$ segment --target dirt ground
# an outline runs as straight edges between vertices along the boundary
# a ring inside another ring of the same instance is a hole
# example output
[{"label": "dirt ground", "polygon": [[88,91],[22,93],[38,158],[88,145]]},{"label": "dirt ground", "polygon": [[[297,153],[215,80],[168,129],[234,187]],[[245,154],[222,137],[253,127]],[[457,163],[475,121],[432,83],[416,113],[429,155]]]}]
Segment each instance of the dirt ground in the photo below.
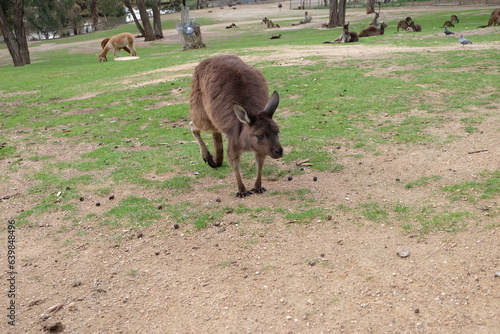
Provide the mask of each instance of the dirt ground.
[{"label": "dirt ground", "polygon": [[[78,229],[87,232],[77,235],[67,227],[63,211],[42,214],[36,224],[16,229],[17,247],[17,316],[15,329],[7,324],[6,316],[0,323],[0,333],[62,332],[67,333],[455,333],[499,333],[500,327],[500,269],[499,246],[498,219],[490,214],[498,208],[498,197],[476,204],[465,201],[454,204],[474,213],[474,219],[464,218],[469,228],[458,233],[432,232],[424,238],[414,234],[404,234],[399,226],[372,222],[360,214],[334,209],[341,205],[349,206],[372,201],[411,205],[415,203],[438,207],[449,205],[449,201],[438,191],[442,185],[474,180],[484,170],[497,170],[500,166],[500,146],[498,142],[498,114],[480,125],[480,132],[464,133],[459,115],[450,110],[446,129],[433,129],[435,135],[457,137],[452,143],[431,143],[413,151],[398,145],[380,146],[381,155],[368,155],[354,160],[352,156],[360,152],[346,144],[334,149],[341,165],[349,166],[337,174],[308,170],[290,180],[264,180],[264,186],[273,191],[310,188],[312,199],[334,213],[328,219],[300,225],[277,216],[272,223],[264,223],[267,215],[239,217],[237,213],[228,211],[222,220],[212,222],[208,228],[200,230],[174,229],[170,220],[141,229],[113,231],[89,221],[78,222]],[[242,201],[249,207],[289,207],[297,204],[285,196],[254,195],[242,200],[234,198],[234,179],[217,180],[220,190],[215,193],[206,191],[208,179],[199,185],[199,191],[179,196],[179,203],[187,201],[202,206],[236,206]],[[313,53],[331,55],[332,62],[348,57],[376,58],[401,50],[359,45],[340,51],[329,46],[292,47],[285,53],[273,53],[268,57],[283,66],[306,64],[303,56]],[[33,185],[20,174],[11,177],[2,189],[0,207],[3,222],[16,216],[35,200],[25,192]],[[81,209],[99,216],[136,190],[116,187],[114,202],[103,198],[87,198]],[[261,11],[264,16],[275,10],[277,17],[297,17],[297,11],[277,10],[273,4],[242,7],[231,12],[231,19],[242,25],[250,11]],[[97,149],[91,144],[83,143],[76,146],[58,145],[58,159],[65,160]],[[444,178],[423,188],[404,188],[396,179],[406,183],[427,175],[440,175]],[[8,269],[0,272],[2,312],[7,313]],[[421,8],[387,10],[387,15],[399,17],[417,13]],[[194,63],[164,70],[182,75],[195,67]],[[146,189],[140,196],[160,199],[161,190]],[[56,148],[34,143],[30,151],[43,153]],[[178,43],[176,31],[166,31],[166,42]],[[326,20],[325,11],[311,11],[313,16],[325,18],[314,22],[319,26]],[[222,25],[205,28],[208,41]],[[227,15],[219,8],[198,15]],[[488,45],[474,45],[474,48],[500,48],[499,42]],[[0,171],[6,174],[8,161],[0,161]],[[282,162],[269,159],[265,162],[287,168]],[[7,230],[0,231],[3,245],[7,239]],[[421,52],[442,50],[450,47],[434,47]],[[82,48],[99,43],[91,41],[80,44]],[[37,162],[26,162],[36,171]],[[399,255],[405,250],[410,252],[406,258]],[[56,47],[76,47],[72,43]],[[36,62],[36,46],[31,52]]]}]

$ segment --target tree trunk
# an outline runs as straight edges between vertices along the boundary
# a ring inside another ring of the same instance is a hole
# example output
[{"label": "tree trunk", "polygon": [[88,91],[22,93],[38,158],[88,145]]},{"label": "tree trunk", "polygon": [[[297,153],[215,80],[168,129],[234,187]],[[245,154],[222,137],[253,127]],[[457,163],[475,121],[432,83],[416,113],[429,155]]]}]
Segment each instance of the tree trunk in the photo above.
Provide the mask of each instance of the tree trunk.
[{"label": "tree trunk", "polygon": [[136,2],[141,18],[142,23],[143,25],[144,31],[143,35],[145,39],[145,41],[152,41],[156,39],[149,18],[145,5],[144,0],[137,0]]},{"label": "tree trunk", "polygon": [[152,7],[153,15],[154,28],[154,32],[156,39],[160,39],[164,38],[162,30],[161,18],[160,9],[159,10],[161,0],[156,0],[153,5]]},{"label": "tree trunk", "polygon": [[338,17],[337,15],[338,20],[338,24],[342,27],[345,23],[346,8],[346,4],[347,0],[339,0],[338,9]]},{"label": "tree trunk", "polygon": [[140,35],[145,36],[144,30],[140,24],[130,2],[131,1],[126,0],[124,1],[123,2],[125,6],[126,6],[133,18],[135,24],[140,33]]},{"label": "tree trunk", "polygon": [[99,19],[97,8],[98,0],[92,0],[90,3],[91,12],[92,18],[93,24],[92,22],[94,32],[99,30],[99,25],[98,27]]},{"label": "tree trunk", "polygon": [[0,2],[0,28],[4,37],[4,41],[8,48],[14,64],[14,66],[22,66],[30,64],[30,57],[24,25],[24,0],[14,0],[11,2],[6,3],[4,2]]},{"label": "tree trunk", "polygon": [[184,50],[196,49],[206,47],[202,39],[200,24],[196,23],[193,24],[194,32],[189,34],[184,30],[179,28],[187,26],[190,22],[189,11],[189,7],[183,6],[181,10],[181,21],[177,23],[180,37],[184,44],[183,49]]},{"label": "tree trunk", "polygon": [[330,0],[329,23],[328,21],[327,28],[332,28],[342,26],[345,24],[346,4],[347,0]]},{"label": "tree trunk", "polygon": [[376,13],[375,12],[375,0],[367,0],[366,9],[366,14]]},{"label": "tree trunk", "polygon": [[333,28],[339,26],[338,19],[338,11],[337,0],[330,0],[329,16],[329,20],[327,26],[329,28]]}]

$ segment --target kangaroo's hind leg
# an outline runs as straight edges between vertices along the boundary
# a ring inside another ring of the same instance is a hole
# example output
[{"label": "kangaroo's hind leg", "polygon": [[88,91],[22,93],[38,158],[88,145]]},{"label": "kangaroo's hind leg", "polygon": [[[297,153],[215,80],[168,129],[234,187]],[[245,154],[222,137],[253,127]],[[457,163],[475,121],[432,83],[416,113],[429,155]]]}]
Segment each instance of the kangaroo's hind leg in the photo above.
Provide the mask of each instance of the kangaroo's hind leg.
[{"label": "kangaroo's hind leg", "polygon": [[215,153],[215,162],[217,167],[221,166],[223,162],[223,143],[222,134],[218,132],[212,132],[212,135]]}]

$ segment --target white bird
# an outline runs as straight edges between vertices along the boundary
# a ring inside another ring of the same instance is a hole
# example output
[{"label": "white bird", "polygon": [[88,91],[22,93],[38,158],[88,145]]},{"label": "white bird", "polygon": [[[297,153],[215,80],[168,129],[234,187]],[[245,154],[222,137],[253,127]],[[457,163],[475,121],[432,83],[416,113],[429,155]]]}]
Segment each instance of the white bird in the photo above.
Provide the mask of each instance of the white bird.
[{"label": "white bird", "polygon": [[466,45],[464,44],[474,44],[468,40],[467,39],[462,36],[464,35],[460,35],[459,42],[461,44],[464,46]]}]

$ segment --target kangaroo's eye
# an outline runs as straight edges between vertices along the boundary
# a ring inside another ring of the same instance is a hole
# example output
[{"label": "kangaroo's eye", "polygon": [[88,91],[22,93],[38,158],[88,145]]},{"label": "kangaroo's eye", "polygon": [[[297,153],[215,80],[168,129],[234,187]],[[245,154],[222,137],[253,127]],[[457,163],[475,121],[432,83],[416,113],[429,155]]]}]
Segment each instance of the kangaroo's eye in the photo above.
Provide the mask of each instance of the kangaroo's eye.
[{"label": "kangaroo's eye", "polygon": [[257,139],[260,140],[264,139],[264,135],[256,135]]}]

